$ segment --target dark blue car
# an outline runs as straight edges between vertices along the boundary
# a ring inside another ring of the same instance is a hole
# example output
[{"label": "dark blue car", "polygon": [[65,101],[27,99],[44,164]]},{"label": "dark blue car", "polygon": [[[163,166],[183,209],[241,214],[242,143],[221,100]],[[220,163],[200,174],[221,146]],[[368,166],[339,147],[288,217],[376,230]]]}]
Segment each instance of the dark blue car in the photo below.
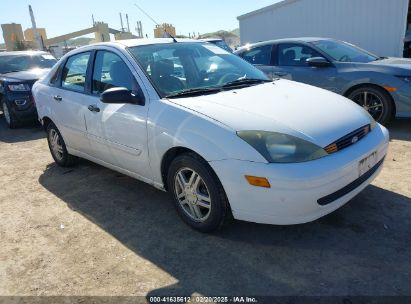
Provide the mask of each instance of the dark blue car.
[{"label": "dark blue car", "polygon": [[411,117],[411,59],[380,57],[351,44],[333,39],[317,38],[294,38],[268,41],[246,46],[234,52],[256,66],[272,78],[280,77],[320,87],[348,97],[363,107],[380,123],[386,124],[394,117]]},{"label": "dark blue car", "polygon": [[50,69],[57,61],[53,56],[48,53],[39,51],[25,51],[23,52],[8,52],[0,53],[0,104],[6,124],[11,128],[15,128],[26,122],[33,122],[37,120],[37,113],[34,101],[31,92],[32,85]]}]

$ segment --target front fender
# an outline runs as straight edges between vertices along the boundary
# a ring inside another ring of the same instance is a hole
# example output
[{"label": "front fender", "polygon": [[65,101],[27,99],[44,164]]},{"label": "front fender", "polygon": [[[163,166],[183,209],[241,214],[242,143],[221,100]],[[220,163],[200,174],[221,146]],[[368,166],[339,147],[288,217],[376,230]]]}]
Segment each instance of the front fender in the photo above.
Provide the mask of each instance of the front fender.
[{"label": "front fender", "polygon": [[347,80],[344,84],[341,90],[342,95],[346,96],[352,88],[362,85],[373,85],[378,86],[382,88],[387,87],[400,89],[405,83],[400,79],[392,75],[379,72],[371,71],[347,71],[342,73],[343,78]]},{"label": "front fender", "polygon": [[148,139],[148,146],[151,166],[155,183],[162,183],[161,168],[161,163],[164,156],[170,149],[177,147],[181,147],[189,149],[195,152],[209,162],[214,161],[228,159],[248,160],[249,161],[267,163],[267,161],[252,147],[236,135],[234,130],[210,118],[203,115],[179,106],[163,101],[152,102],[150,106],[147,125]]}]

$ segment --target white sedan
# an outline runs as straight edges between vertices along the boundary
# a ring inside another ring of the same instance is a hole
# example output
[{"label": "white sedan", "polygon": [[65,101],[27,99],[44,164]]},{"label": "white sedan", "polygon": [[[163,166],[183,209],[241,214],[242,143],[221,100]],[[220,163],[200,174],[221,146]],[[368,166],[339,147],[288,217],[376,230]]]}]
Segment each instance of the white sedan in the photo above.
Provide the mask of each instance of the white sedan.
[{"label": "white sedan", "polygon": [[269,224],[296,224],[312,221],[339,208],[370,184],[380,171],[388,148],[389,136],[387,130],[373,120],[368,113],[348,99],[318,88],[286,80],[268,80],[263,73],[240,58],[212,44],[188,40],[158,39],[143,39],[91,45],[74,50],[62,58],[45,78],[34,84],[33,91],[40,120],[46,130],[50,151],[56,163],[62,166],[72,166],[77,157],[84,158],[143,181],[171,193],[177,210],[182,219],[193,228],[204,232],[218,229],[231,215],[236,219]]}]

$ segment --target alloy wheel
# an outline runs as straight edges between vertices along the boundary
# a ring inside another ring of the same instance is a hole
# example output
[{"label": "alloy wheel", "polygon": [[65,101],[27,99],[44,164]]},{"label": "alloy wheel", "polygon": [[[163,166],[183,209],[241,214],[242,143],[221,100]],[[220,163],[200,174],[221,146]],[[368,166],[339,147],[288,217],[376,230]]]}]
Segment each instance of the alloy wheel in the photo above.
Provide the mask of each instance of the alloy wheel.
[{"label": "alloy wheel", "polygon": [[376,121],[380,121],[384,113],[384,105],[381,97],[376,94],[372,92],[367,91],[363,91],[353,96],[352,100],[365,109]]},{"label": "alloy wheel", "polygon": [[177,199],[185,213],[193,220],[197,222],[205,222],[210,215],[212,203],[211,200],[210,193],[204,181],[198,173],[192,169],[188,168],[183,168],[176,172],[175,179],[175,192]]},{"label": "alloy wheel", "polygon": [[64,155],[63,148],[60,137],[57,131],[53,129],[51,129],[49,133],[49,140],[51,149],[53,154],[58,160],[62,160]]}]

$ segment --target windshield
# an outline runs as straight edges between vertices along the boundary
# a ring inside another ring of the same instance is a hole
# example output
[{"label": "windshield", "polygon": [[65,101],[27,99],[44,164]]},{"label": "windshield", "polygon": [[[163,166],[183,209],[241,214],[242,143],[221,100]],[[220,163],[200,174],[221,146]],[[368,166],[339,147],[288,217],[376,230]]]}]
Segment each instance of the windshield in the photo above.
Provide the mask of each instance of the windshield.
[{"label": "windshield", "polygon": [[228,46],[224,40],[212,40],[214,41],[209,41],[209,42],[214,44],[227,51],[231,53],[234,51]]},{"label": "windshield", "polygon": [[207,43],[188,43],[180,42],[176,43],[159,44],[139,46],[129,48],[130,52],[146,73],[149,78],[161,97],[167,97],[180,96],[186,92],[194,92],[198,93],[205,92],[216,92],[220,89],[228,89],[228,86],[235,84],[244,86],[255,85],[268,80],[265,74],[240,58],[214,45]]},{"label": "windshield", "polygon": [[366,63],[377,60],[379,57],[372,54],[360,48],[348,43],[338,41],[326,40],[319,40],[321,41],[310,42],[315,46],[322,51],[327,54],[331,57],[336,61],[343,62],[349,62]]},{"label": "windshield", "polygon": [[38,68],[51,68],[57,61],[53,56],[49,54],[31,55],[26,54],[22,55],[0,55],[0,74],[19,71],[24,71],[33,69]]}]

